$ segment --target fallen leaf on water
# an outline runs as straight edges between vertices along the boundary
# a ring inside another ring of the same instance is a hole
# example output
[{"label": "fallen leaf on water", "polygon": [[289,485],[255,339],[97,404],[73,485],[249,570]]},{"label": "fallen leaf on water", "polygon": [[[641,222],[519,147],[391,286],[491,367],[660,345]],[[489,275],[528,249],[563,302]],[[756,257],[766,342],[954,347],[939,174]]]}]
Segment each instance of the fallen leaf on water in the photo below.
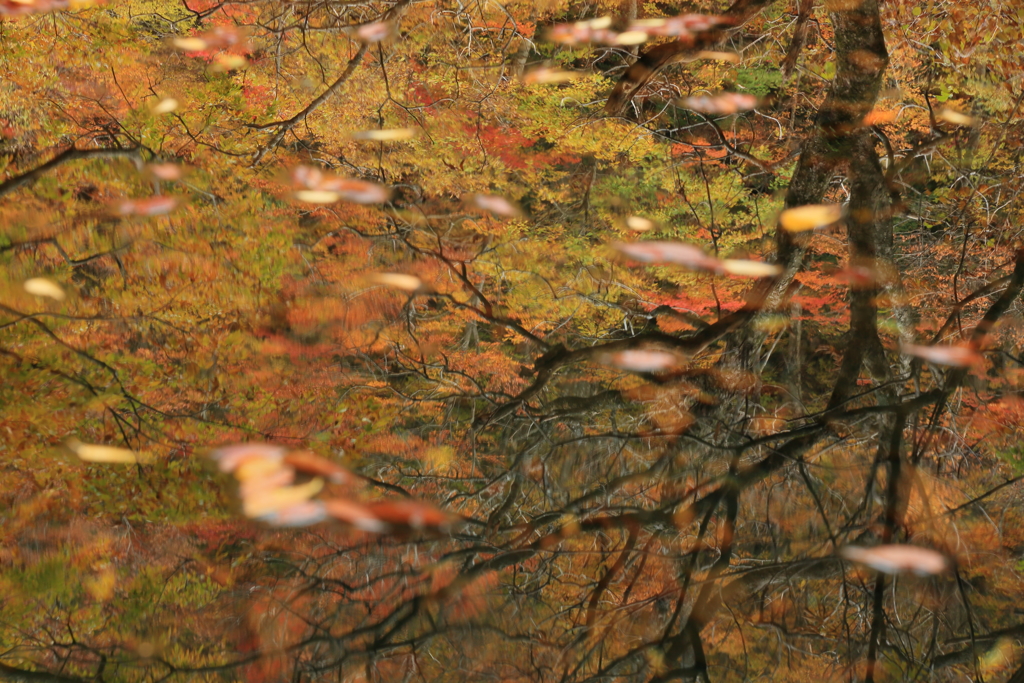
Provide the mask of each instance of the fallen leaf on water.
[{"label": "fallen leaf on water", "polygon": [[566,83],[578,78],[581,74],[577,72],[551,67],[538,67],[527,71],[523,76],[521,81],[525,84],[557,84]]},{"label": "fallen leaf on water", "polygon": [[423,286],[423,282],[418,278],[412,275],[397,273],[378,273],[373,275],[369,278],[375,283],[409,292],[415,292],[420,291]]},{"label": "fallen leaf on water", "polygon": [[121,202],[118,206],[118,213],[125,215],[133,215],[150,217],[164,215],[168,214],[178,206],[178,200],[173,197],[165,196],[156,196],[145,199],[129,200]]},{"label": "fallen leaf on water", "polygon": [[616,45],[625,46],[639,45],[645,42],[649,36],[647,32],[639,30],[631,30],[615,35],[611,42]]},{"label": "fallen leaf on water", "polygon": [[176,37],[172,39],[172,45],[178,49],[187,52],[198,52],[208,50],[218,50],[227,48],[244,42],[247,37],[246,31],[234,26],[219,26],[210,31],[194,36],[188,36]]},{"label": "fallen leaf on water", "polygon": [[315,187],[307,188],[311,190],[333,192],[342,200],[362,204],[371,204],[387,202],[391,196],[390,190],[384,186],[371,182],[324,175]]},{"label": "fallen leaf on water", "polygon": [[470,195],[471,202],[479,208],[499,216],[514,217],[520,215],[520,210],[514,203],[500,196],[479,194]]},{"label": "fallen leaf on water", "polygon": [[179,37],[172,40],[173,45],[180,50],[188,52],[197,52],[206,50],[209,46],[209,45],[205,39],[198,37]]},{"label": "fallen leaf on water", "polygon": [[178,109],[179,103],[176,99],[168,97],[161,100],[152,106],[151,112],[156,115],[160,115],[173,112]]},{"label": "fallen leaf on water", "polygon": [[75,439],[71,439],[66,442],[67,447],[74,452],[77,457],[86,462],[113,464],[134,464],[140,461],[134,451],[122,448],[100,445],[85,444]]},{"label": "fallen leaf on water", "polygon": [[329,499],[324,502],[325,510],[328,515],[344,523],[364,531],[375,533],[380,533],[388,530],[389,525],[371,513],[366,506],[343,499]]},{"label": "fallen leaf on water", "polygon": [[391,33],[393,29],[392,24],[389,22],[380,21],[382,22],[375,22],[359,26],[356,32],[357,37],[363,42],[368,43],[374,43],[379,42],[387,38]]},{"label": "fallen leaf on water", "polygon": [[332,191],[318,190],[300,190],[295,192],[293,196],[300,201],[316,204],[329,204],[337,202],[341,200],[341,196],[337,193]]},{"label": "fallen leaf on water", "polygon": [[320,476],[333,483],[340,484],[356,482],[359,478],[347,469],[327,459],[308,451],[293,451],[284,456],[283,463],[300,472],[307,474]]},{"label": "fallen leaf on water", "polygon": [[735,93],[723,93],[715,96],[696,96],[679,99],[678,103],[680,107],[707,114],[731,114],[756,108],[758,101],[754,95]]},{"label": "fallen leaf on water", "polygon": [[374,141],[397,141],[410,139],[414,137],[417,131],[413,128],[400,128],[398,129],[388,129],[361,131],[351,134],[354,139]]},{"label": "fallen leaf on water", "polygon": [[738,63],[741,61],[741,57],[737,52],[719,51],[701,51],[697,53],[697,58],[718,61],[722,61],[732,63]]},{"label": "fallen leaf on water", "polygon": [[262,517],[262,521],[272,526],[279,527],[296,527],[307,526],[328,520],[328,515],[324,503],[320,501],[304,501],[266,513]]},{"label": "fallen leaf on water", "polygon": [[243,513],[250,518],[258,519],[285,508],[305,502],[321,491],[324,485],[324,479],[317,477],[305,483],[273,489],[262,495],[248,497],[243,500]]},{"label": "fallen leaf on water", "polygon": [[656,18],[635,20],[630,24],[630,30],[642,30],[650,35],[667,36],[684,36],[690,33],[698,33],[734,25],[735,21],[727,17],[721,16],[697,14],[692,13],[673,17]]},{"label": "fallen leaf on water", "polygon": [[734,259],[724,259],[720,261],[720,269],[726,273],[742,277],[772,277],[782,273],[783,269],[780,265],[757,261]]},{"label": "fallen leaf on water", "polygon": [[158,163],[156,164],[150,164],[146,166],[146,170],[155,177],[161,180],[168,181],[174,181],[179,180],[182,176],[182,169],[179,165],[171,163]]},{"label": "fallen leaf on water", "polygon": [[974,118],[947,107],[945,107],[936,113],[936,119],[959,126],[972,126],[975,122]]},{"label": "fallen leaf on water", "polygon": [[916,546],[892,544],[867,548],[855,546],[848,546],[840,550],[840,555],[845,559],[863,564],[882,573],[892,574],[909,571],[922,576],[942,573],[949,565],[948,559],[936,551]]},{"label": "fallen leaf on water", "polygon": [[627,227],[632,230],[638,232],[646,232],[654,229],[658,226],[654,222],[646,218],[638,216],[629,216],[625,222]]},{"label": "fallen leaf on water", "polygon": [[243,483],[254,479],[263,478],[283,470],[283,461],[278,459],[249,456],[242,461],[234,471],[233,474],[238,481]]},{"label": "fallen leaf on water", "polygon": [[838,204],[814,204],[784,210],[779,217],[779,223],[784,230],[791,232],[801,232],[832,224],[842,218],[842,206]]},{"label": "fallen leaf on water", "polygon": [[982,357],[975,349],[968,346],[935,345],[929,346],[910,344],[901,344],[901,352],[936,364],[960,367],[967,367],[982,362]]},{"label": "fallen leaf on water", "polygon": [[669,369],[680,365],[680,359],[678,355],[669,352],[653,350],[627,350],[623,351],[604,354],[598,360],[604,364],[635,372],[656,372]]},{"label": "fallen leaf on water", "polygon": [[216,55],[210,69],[215,72],[228,72],[238,70],[248,66],[248,60],[242,55],[226,53],[222,53]]},{"label": "fallen leaf on water", "polygon": [[241,465],[249,459],[267,459],[274,460],[279,462],[283,460],[286,451],[283,447],[270,444],[258,443],[249,443],[223,447],[212,452],[209,456],[217,462],[220,470],[225,473],[232,473]]},{"label": "fallen leaf on water", "polygon": [[239,496],[244,500],[254,496],[259,496],[279,488],[293,484],[297,473],[291,468],[285,467],[280,463],[276,463],[276,468],[270,470],[258,477],[252,477],[245,480],[239,480]]},{"label": "fallen leaf on water", "polygon": [[60,302],[66,300],[66,294],[62,287],[56,283],[46,278],[32,278],[27,280],[23,284],[24,290],[28,293],[37,296],[50,298]]},{"label": "fallen leaf on water", "polygon": [[453,520],[452,516],[428,504],[417,501],[395,501],[393,502],[380,502],[368,504],[366,508],[368,512],[381,521],[392,524],[410,527],[414,529],[420,529],[428,527],[439,528],[446,528]]},{"label": "fallen leaf on water", "polygon": [[719,268],[719,261],[707,255],[698,247],[682,243],[663,241],[651,241],[631,243],[614,243],[612,246],[629,258],[639,261],[650,263],[670,263],[684,266],[695,269],[717,272]]}]

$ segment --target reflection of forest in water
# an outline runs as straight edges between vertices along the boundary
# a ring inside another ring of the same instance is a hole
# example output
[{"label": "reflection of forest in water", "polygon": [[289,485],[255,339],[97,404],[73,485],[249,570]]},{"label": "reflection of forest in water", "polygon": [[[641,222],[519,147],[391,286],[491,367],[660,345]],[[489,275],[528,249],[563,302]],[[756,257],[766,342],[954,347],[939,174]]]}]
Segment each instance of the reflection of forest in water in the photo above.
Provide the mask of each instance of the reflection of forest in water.
[{"label": "reflection of forest in water", "polygon": [[1020,386],[1024,251],[1020,251],[1020,21],[1011,2],[980,9],[952,2],[922,6],[865,0],[660,7],[664,21],[636,3],[381,4],[115,2],[87,9],[29,0],[3,4],[0,328],[3,544],[0,551],[0,679],[26,681],[303,680],[965,680],[1022,680]]}]

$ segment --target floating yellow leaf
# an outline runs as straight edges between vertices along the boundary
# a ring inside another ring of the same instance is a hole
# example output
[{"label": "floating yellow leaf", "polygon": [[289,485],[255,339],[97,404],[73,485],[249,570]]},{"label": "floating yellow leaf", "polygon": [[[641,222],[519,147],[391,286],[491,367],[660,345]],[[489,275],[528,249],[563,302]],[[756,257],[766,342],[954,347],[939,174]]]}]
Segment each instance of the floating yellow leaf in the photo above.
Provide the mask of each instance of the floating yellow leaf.
[{"label": "floating yellow leaf", "polygon": [[172,40],[172,44],[177,48],[183,51],[190,52],[197,52],[206,50],[209,46],[206,40],[196,37],[177,37]]},{"label": "floating yellow leaf", "polygon": [[322,490],[324,486],[324,479],[317,477],[303,484],[277,488],[260,495],[250,496],[243,501],[243,513],[250,518],[259,518],[270,515],[280,510],[306,502]]},{"label": "floating yellow leaf", "polygon": [[136,464],[139,460],[137,454],[131,450],[109,446],[85,444],[75,439],[71,439],[66,444],[82,461],[97,463]]},{"label": "floating yellow leaf", "polygon": [[784,230],[791,232],[803,232],[834,223],[842,218],[842,206],[838,204],[817,204],[803,206],[785,210],[779,215],[779,223]]},{"label": "floating yellow leaf", "polygon": [[160,115],[173,112],[178,109],[179,103],[176,99],[168,97],[161,100],[154,105],[151,109],[152,114]]},{"label": "floating yellow leaf", "polygon": [[614,44],[623,46],[640,45],[648,39],[648,32],[636,30],[634,31],[628,31],[615,35]]},{"label": "floating yellow leaf", "polygon": [[646,218],[638,216],[629,216],[626,220],[626,226],[630,229],[637,232],[646,232],[654,229],[657,227],[654,222]]},{"label": "floating yellow leaf", "polygon": [[317,204],[329,204],[334,203],[340,200],[340,195],[336,192],[324,190],[299,190],[294,193],[294,197],[300,201]]},{"label": "floating yellow leaf", "polygon": [[741,61],[741,57],[737,52],[719,51],[699,51],[696,58],[717,61],[722,61],[732,63],[737,63]]},{"label": "floating yellow leaf", "polygon": [[64,290],[57,283],[45,278],[32,278],[25,281],[23,285],[25,291],[30,294],[37,296],[51,298],[57,301],[63,301],[67,298]]},{"label": "floating yellow leaf", "polygon": [[936,119],[959,126],[972,126],[976,120],[972,117],[946,107],[936,113]]},{"label": "floating yellow leaf", "polygon": [[522,80],[524,84],[558,84],[570,82],[582,75],[577,72],[550,67],[539,67],[526,72],[523,76]]},{"label": "floating yellow leaf", "polygon": [[783,269],[780,265],[756,261],[736,259],[724,259],[720,261],[720,269],[726,273],[742,277],[771,277],[781,274]]},{"label": "floating yellow leaf", "polygon": [[412,128],[400,128],[398,129],[387,129],[362,131],[351,134],[354,139],[376,141],[397,141],[410,139],[416,135],[416,129]]}]

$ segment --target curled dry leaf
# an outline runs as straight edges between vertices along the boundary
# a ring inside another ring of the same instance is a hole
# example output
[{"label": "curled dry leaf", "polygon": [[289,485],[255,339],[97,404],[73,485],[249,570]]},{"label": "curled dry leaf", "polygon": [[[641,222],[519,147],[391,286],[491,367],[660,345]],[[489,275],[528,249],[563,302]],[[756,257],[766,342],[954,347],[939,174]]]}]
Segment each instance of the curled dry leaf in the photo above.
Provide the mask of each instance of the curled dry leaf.
[{"label": "curled dry leaf", "polygon": [[178,206],[178,200],[173,197],[165,196],[156,196],[145,199],[131,200],[122,201],[118,206],[117,211],[122,215],[133,215],[150,217],[164,215],[168,214]]},{"label": "curled dry leaf", "polygon": [[779,217],[779,223],[784,230],[791,232],[799,232],[811,230],[834,223],[842,218],[842,204],[818,204],[816,205],[807,205],[784,210]]},{"label": "curled dry leaf", "polygon": [[720,270],[728,274],[743,277],[773,277],[782,273],[784,269],[780,265],[756,261],[736,259],[724,259],[720,261]]},{"label": "curled dry leaf", "polygon": [[719,261],[707,255],[697,247],[681,243],[664,241],[651,241],[632,243],[616,243],[612,246],[628,257],[638,261],[650,263],[670,263],[684,266],[695,269],[717,272],[719,268]]},{"label": "curled dry leaf", "polygon": [[356,35],[359,40],[365,43],[374,43],[379,42],[389,37],[393,30],[393,26],[390,22],[380,21],[359,26],[356,30]]},{"label": "curled dry leaf", "polygon": [[946,570],[949,565],[948,558],[936,551],[916,546],[892,544],[867,548],[855,546],[848,546],[840,550],[840,555],[845,559],[863,564],[882,573],[894,574],[909,571],[922,576],[939,574]]},{"label": "curled dry leaf", "polygon": [[84,444],[76,439],[71,439],[66,442],[66,446],[71,450],[83,461],[88,462],[110,464],[134,464],[140,462],[137,454],[132,450],[101,445]]},{"label": "curled dry leaf", "polygon": [[522,78],[523,84],[560,84],[569,82],[577,78],[581,75],[579,72],[569,71],[552,67],[538,67],[525,72]]},{"label": "curled dry leaf", "polygon": [[387,129],[362,131],[351,134],[354,139],[374,141],[398,141],[412,139],[416,134],[416,129],[412,128],[400,128],[398,129]]},{"label": "curled dry leaf", "polygon": [[51,280],[44,278],[32,278],[27,280],[23,283],[23,287],[26,292],[35,296],[45,297],[53,299],[57,301],[64,301],[66,298],[66,294],[62,287]]},{"label": "curled dry leaf", "polygon": [[936,113],[936,119],[958,126],[972,126],[975,122],[974,118],[947,107],[945,107]]},{"label": "curled dry leaf", "polygon": [[705,114],[731,114],[756,108],[758,101],[754,95],[735,93],[723,93],[715,96],[698,96],[683,98],[677,101],[681,107]]},{"label": "curled dry leaf", "polygon": [[680,365],[681,359],[677,354],[664,351],[639,349],[637,350],[627,350],[613,353],[603,354],[598,360],[604,364],[634,372],[657,372],[667,370]]},{"label": "curled dry leaf", "polygon": [[471,202],[479,208],[499,216],[514,217],[520,215],[520,210],[515,204],[503,197],[493,195],[475,194],[470,196]]},{"label": "curled dry leaf", "polygon": [[409,292],[417,292],[422,290],[423,286],[423,282],[418,278],[412,275],[396,273],[378,273],[372,275],[370,279],[375,283]]},{"label": "curled dry leaf", "polygon": [[160,115],[170,113],[175,111],[179,108],[179,103],[176,99],[168,97],[160,100],[151,107],[151,112],[156,115]]},{"label": "curled dry leaf", "polygon": [[968,346],[936,345],[929,346],[909,344],[901,344],[902,353],[919,358],[935,364],[959,367],[968,367],[981,362],[983,357],[974,349]]}]

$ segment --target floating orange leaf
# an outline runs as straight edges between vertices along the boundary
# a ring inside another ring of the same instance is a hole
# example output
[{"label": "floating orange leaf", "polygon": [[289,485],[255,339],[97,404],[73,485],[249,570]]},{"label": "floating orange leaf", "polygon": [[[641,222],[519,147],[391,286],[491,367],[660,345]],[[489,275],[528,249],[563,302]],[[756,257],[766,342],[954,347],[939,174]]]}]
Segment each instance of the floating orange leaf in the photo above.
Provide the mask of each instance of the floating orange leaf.
[{"label": "floating orange leaf", "polygon": [[784,210],[779,217],[779,223],[784,230],[791,232],[799,232],[811,230],[834,223],[842,218],[842,206],[838,204],[814,204]]}]

